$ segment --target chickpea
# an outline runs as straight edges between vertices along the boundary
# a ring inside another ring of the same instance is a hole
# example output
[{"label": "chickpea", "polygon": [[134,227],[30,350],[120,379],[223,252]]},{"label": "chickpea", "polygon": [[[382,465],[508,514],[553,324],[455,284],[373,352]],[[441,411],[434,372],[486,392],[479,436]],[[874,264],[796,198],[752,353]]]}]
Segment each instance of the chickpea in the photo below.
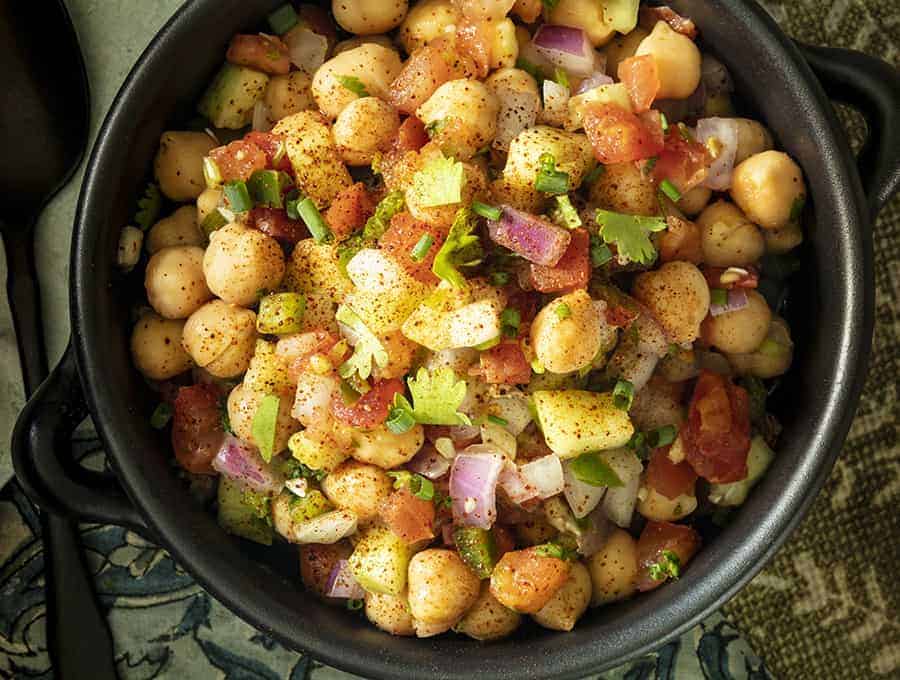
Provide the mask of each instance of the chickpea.
[{"label": "chickpea", "polygon": [[783,254],[788,252],[799,246],[803,241],[803,232],[799,222],[790,222],[780,229],[769,230],[765,230],[763,234],[767,252],[778,254]]},{"label": "chickpea", "polygon": [[642,40],[635,53],[636,56],[649,55],[653,56],[657,65],[660,87],[657,95],[657,99],[684,99],[690,96],[700,84],[701,72],[701,54],[694,41],[671,28],[666,22],[658,21],[649,35]]},{"label": "chickpea", "polygon": [[729,312],[714,317],[710,316],[703,321],[702,336],[705,343],[728,354],[745,354],[755,351],[767,336],[773,315],[764,297],[755,291],[751,290],[747,292],[748,305],[742,309]]},{"label": "chickpea", "polygon": [[652,183],[648,182],[633,162],[608,164],[590,189],[590,201],[598,207],[627,214],[650,216],[659,214],[659,204],[657,194]]},{"label": "chickpea", "polygon": [[559,0],[555,7],[549,11],[548,23],[575,27],[584,30],[593,46],[598,47],[608,42],[615,32],[608,22],[604,20],[603,4],[594,0]]},{"label": "chickpea", "polygon": [[183,321],[165,319],[153,313],[146,313],[138,321],[133,330],[131,340],[131,350],[134,364],[142,374],[153,380],[166,380],[182,373],[192,366],[191,357],[182,349],[181,341],[184,325]]},{"label": "chickpea", "polygon": [[355,77],[363,84],[368,94],[372,96],[387,99],[391,83],[396,79],[402,67],[399,55],[395,50],[386,48],[377,44],[369,43],[336,55],[322,65],[315,73],[312,83],[312,94],[320,111],[331,120],[335,119],[343,109],[358,98],[358,94],[348,89],[339,80],[344,77]]},{"label": "chickpea", "polygon": [[642,431],[651,431],[669,425],[679,425],[685,420],[685,410],[682,404],[682,386],[654,376],[641,390],[636,393],[629,413],[629,417],[636,428]]},{"label": "chickpea", "polygon": [[213,233],[210,238],[210,243],[203,257],[203,271],[210,289],[224,301],[243,306],[249,306],[258,301],[262,291],[276,289],[285,272],[284,254],[277,241],[257,230],[246,228],[238,224],[229,224]]},{"label": "chickpea", "polygon": [[591,557],[588,564],[593,587],[592,606],[597,606],[626,598],[636,592],[638,567],[637,543],[624,529],[616,529],[609,538],[605,546]]},{"label": "chickpea", "polygon": [[428,549],[416,554],[410,561],[408,571],[408,582],[410,611],[415,620],[428,624],[441,625],[445,624],[454,625],[474,605],[479,596],[480,580],[465,564],[455,551],[443,549]]},{"label": "chickpea", "polygon": [[304,544],[299,547],[300,575],[304,586],[317,595],[324,598],[326,595],[329,578],[334,566],[339,560],[348,558],[353,550],[347,541],[341,541],[333,544]]},{"label": "chickpea", "polygon": [[202,168],[202,160],[216,144],[210,136],[202,132],[185,132],[167,131],[162,134],[154,165],[155,176],[164,195],[176,202],[183,202],[196,199],[206,186]]},{"label": "chickpea", "polygon": [[734,163],[736,166],[751,156],[773,148],[774,142],[770,131],[763,125],[757,121],[745,118],[731,118],[732,122],[737,128],[737,146]]},{"label": "chickpea", "polygon": [[[207,188],[197,197],[196,216],[196,222],[198,226],[203,224],[204,221],[209,214],[223,203],[223,189],[219,188]],[[203,234],[205,244],[205,234]]]},{"label": "chickpea", "polygon": [[357,35],[369,35],[385,33],[399,26],[406,16],[408,9],[408,0],[332,0],[332,12],[335,19],[340,26],[348,32]]},{"label": "chickpea", "polygon": [[396,136],[400,123],[396,110],[389,104],[375,97],[364,97],[351,102],[338,116],[332,129],[335,143],[345,163],[354,166],[365,166],[370,165],[377,152],[386,150]]},{"label": "chickpea", "polygon": [[734,169],[730,193],[735,202],[753,222],[765,229],[780,229],[789,223],[797,205],[805,199],[806,192],[802,170],[786,153],[770,150],[750,156]]},{"label": "chickpea", "polygon": [[660,233],[657,242],[660,262],[666,262],[680,260],[698,264],[703,261],[701,238],[701,228],[693,222],[670,215],[667,219],[667,229]]},{"label": "chickpea", "polygon": [[606,72],[610,74],[617,74],[618,70],[618,66],[621,61],[634,56],[639,45],[650,33],[641,27],[637,27],[629,33],[625,35],[618,34],[606,45],[603,51],[606,57]]},{"label": "chickpea", "polygon": [[341,464],[322,481],[322,489],[328,499],[339,508],[353,511],[363,523],[376,519],[381,505],[390,495],[392,488],[392,481],[382,469],[376,466],[352,460]]},{"label": "chickpea", "polygon": [[550,541],[557,534],[557,530],[549,524],[543,516],[538,516],[514,525],[517,540],[519,544],[529,546],[538,545]]},{"label": "chickpea", "polygon": [[312,79],[305,71],[299,70],[286,75],[279,75],[271,77],[268,83],[264,97],[264,101],[269,110],[271,119],[276,121],[293,114],[314,108],[314,102],[311,90]]},{"label": "chickpea", "polygon": [[424,443],[424,428],[417,423],[411,430],[401,434],[396,434],[382,426],[369,430],[355,432],[354,437],[354,448],[351,454],[356,460],[386,469],[391,469],[404,464],[413,458]]},{"label": "chickpea", "polygon": [[572,562],[567,580],[554,594],[545,606],[531,616],[541,626],[554,630],[567,631],[572,630],[576,622],[586,611],[591,600],[592,590],[591,576],[587,568],[580,562]]},{"label": "chickpea", "polygon": [[481,591],[477,600],[453,629],[457,632],[462,633],[474,639],[482,641],[501,639],[509,635],[517,629],[521,622],[522,615],[504,606],[490,593],[489,582],[485,581],[481,586]]},{"label": "chickpea", "polygon": [[146,248],[149,254],[153,254],[166,247],[177,246],[202,246],[206,239],[200,231],[197,222],[197,211],[193,206],[187,205],[179,208],[169,216],[158,221],[149,230],[146,241]]},{"label": "chickpea", "polygon": [[664,264],[659,270],[642,273],[635,279],[633,293],[637,299],[647,306],[662,326],[671,342],[678,344],[692,342],[699,336],[701,323],[708,313],[710,298],[709,289],[705,278],[696,266],[690,263],[681,261],[672,261]]},{"label": "chickpea", "polygon": [[390,37],[386,35],[360,35],[342,41],[336,44],[332,52],[332,57],[341,53],[358,47],[365,44],[377,44],[388,49],[394,49],[394,44]]},{"label": "chickpea", "polygon": [[368,620],[379,628],[393,635],[406,636],[415,635],[414,622],[409,610],[408,600],[405,592],[400,595],[381,593],[366,592],[365,599],[365,613]]},{"label": "chickpea", "polygon": [[461,18],[461,14],[456,6],[449,0],[424,0],[414,4],[408,13],[399,31],[399,39],[407,53],[411,54],[414,50],[445,34],[446,29],[457,24]]},{"label": "chickpea", "polygon": [[696,186],[684,194],[678,202],[677,206],[686,216],[695,216],[701,213],[708,203],[712,195],[712,190],[706,187],[700,186]]},{"label": "chickpea", "polygon": [[[266,393],[249,390],[241,383],[232,389],[227,400],[227,410],[232,429],[236,436],[258,447],[258,445],[253,435],[252,423],[262,399],[267,396]],[[281,394],[276,422],[274,444],[273,449],[276,454],[284,450],[291,435],[300,429],[300,424],[290,416],[291,400],[287,397]]]},{"label": "chickpea", "polygon": [[655,521],[667,521],[674,522],[692,513],[697,507],[697,500],[695,495],[682,494],[673,499],[671,499],[654,489],[644,488],[639,491],[637,509],[645,518]]},{"label": "chickpea", "polygon": [[229,378],[238,376],[247,370],[254,351],[257,336],[256,325],[256,315],[253,311],[218,300],[213,300],[202,306],[191,315],[185,324],[182,342],[184,348],[197,364],[218,378]]},{"label": "chickpea", "polygon": [[[531,343],[538,361],[549,371],[556,373],[569,373],[588,365],[598,353],[608,335],[608,328],[604,316],[599,307],[584,290],[577,290],[550,301],[537,315],[531,326]],[[559,313],[567,308],[567,312]]]},{"label": "chickpea", "polygon": [[213,296],[208,287],[203,275],[202,265],[204,254],[203,249],[195,246],[174,246],[164,248],[153,255],[148,262],[145,274],[145,287],[149,303],[161,316],[171,319],[182,319],[186,318]]},{"label": "chickpea", "polygon": [[426,125],[450,120],[454,122],[453,139],[456,146],[472,155],[479,149],[493,140],[497,129],[497,120],[500,104],[495,94],[483,82],[467,79],[457,79],[442,84],[423,105],[417,109],[416,114]]},{"label": "chickpea", "polygon": [[723,200],[719,200],[709,206],[701,213],[696,222],[701,231],[701,245],[704,262],[714,266],[745,266],[756,262],[765,251],[765,242],[761,232],[738,207]]},{"label": "chickpea", "polygon": [[753,353],[739,354],[726,354],[727,359],[736,372],[743,375],[750,375],[764,379],[774,378],[785,373],[788,369],[792,361],[793,347],[789,326],[784,319],[776,316],[772,318],[768,333],[762,344]]}]

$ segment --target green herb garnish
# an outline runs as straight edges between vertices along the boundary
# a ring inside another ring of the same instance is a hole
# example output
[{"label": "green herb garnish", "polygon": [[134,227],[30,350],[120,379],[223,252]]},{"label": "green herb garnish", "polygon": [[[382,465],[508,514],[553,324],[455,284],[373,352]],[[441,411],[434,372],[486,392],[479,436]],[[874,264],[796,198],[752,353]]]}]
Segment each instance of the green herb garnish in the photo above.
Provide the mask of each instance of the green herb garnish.
[{"label": "green herb garnish", "polygon": [[154,183],[148,183],[146,187],[143,195],[137,202],[137,211],[135,215],[135,222],[141,230],[146,231],[156,222],[161,210],[162,202],[162,196],[158,186]]},{"label": "green herb garnish", "polygon": [[505,308],[500,316],[502,334],[507,337],[513,338],[517,337],[521,323],[521,316],[519,310],[514,308]]},{"label": "green herb garnish", "polygon": [[340,305],[335,315],[337,321],[349,327],[357,337],[353,353],[349,359],[337,369],[341,377],[347,379],[354,374],[364,381],[371,375],[373,363],[382,368],[386,366],[389,360],[388,354],[378,337],[373,334],[359,316],[348,305]]},{"label": "green herb garnish", "polygon": [[570,469],[577,479],[592,486],[603,486],[616,487],[625,485],[606,461],[602,459],[598,452],[588,452],[577,457],[569,463]]},{"label": "green herb garnish", "polygon": [[366,89],[365,85],[355,76],[339,75],[335,77],[341,85],[346,89],[352,92],[361,98],[370,96]]},{"label": "green herb garnish", "polygon": [[496,221],[500,219],[502,212],[499,208],[477,201],[473,201],[472,206],[472,211],[476,214],[489,220]]},{"label": "green herb garnish", "polygon": [[306,225],[316,243],[325,243],[333,240],[333,233],[321,214],[313,201],[309,198],[304,198],[297,206],[297,211],[300,217]]},{"label": "green herb garnish", "polygon": [[429,501],[433,500],[435,494],[433,482],[424,476],[406,471],[387,472],[388,476],[394,479],[393,489],[408,488],[413,495],[422,500]]},{"label": "green herb garnish", "polygon": [[286,33],[299,23],[299,17],[293,6],[289,3],[283,5],[268,15],[267,19],[270,27],[275,34],[282,35]]},{"label": "green herb garnish", "polygon": [[224,196],[231,210],[237,213],[248,212],[253,206],[253,205],[246,183],[239,180],[226,183],[224,186]]},{"label": "green herb garnish", "polygon": [[663,179],[659,186],[660,192],[672,201],[676,203],[681,199],[682,195],[676,186],[668,179]]},{"label": "green herb garnish", "polygon": [[670,550],[663,550],[657,562],[649,565],[649,575],[651,579],[658,581],[665,580],[670,577],[676,580],[680,575],[680,559],[677,554]]},{"label": "green herb garnish", "polygon": [[446,281],[456,288],[463,288],[467,286],[465,278],[459,271],[457,267],[466,266],[473,266],[480,263],[483,256],[483,252],[479,237],[475,234],[476,222],[469,208],[463,207],[458,210],[455,216],[446,240],[436,255],[432,268],[432,272],[441,279]]},{"label": "green herb garnish", "polygon": [[646,434],[645,441],[650,448],[660,448],[672,444],[676,439],[678,432],[677,426],[672,425],[667,425],[651,431]]},{"label": "green herb garnish", "polygon": [[647,217],[628,215],[597,209],[596,220],[600,228],[600,235],[606,244],[615,243],[620,260],[642,264],[649,264],[656,260],[657,253],[649,238],[650,232],[659,232],[667,229],[667,222],[661,217]]},{"label": "green herb garnish", "polygon": [[487,420],[492,423],[500,426],[505,428],[509,424],[507,420],[501,417],[494,415],[490,414],[487,416]]},{"label": "green herb garnish", "polygon": [[565,319],[570,317],[572,313],[570,307],[565,303],[561,303],[556,306],[554,310],[557,317],[561,319]]},{"label": "green herb garnish", "polygon": [[160,402],[154,410],[150,418],[150,423],[153,428],[160,430],[166,427],[173,415],[171,406],[165,402]]},{"label": "green herb garnish", "polygon": [[274,454],[275,440],[277,421],[280,405],[280,398],[276,395],[269,395],[263,397],[253,418],[251,430],[254,441],[263,459],[268,463]]},{"label": "green herb garnish", "polygon": [[560,171],[556,169],[556,160],[552,154],[546,153],[540,156],[539,160],[541,167],[537,174],[534,184],[534,188],[542,193],[553,194],[563,194],[568,191],[570,178],[568,173]]},{"label": "green herb garnish", "polygon": [[394,409],[405,410],[417,423],[436,425],[472,425],[469,417],[458,410],[466,396],[467,386],[465,381],[458,380],[455,373],[450,368],[440,368],[431,373],[425,367],[420,367],[415,376],[408,378],[407,382],[412,399],[412,403],[399,393],[395,396]]},{"label": "green herb garnish", "polygon": [[630,381],[624,380],[618,380],[613,390],[613,398],[614,404],[618,409],[626,411],[630,409],[634,399],[634,386]]}]

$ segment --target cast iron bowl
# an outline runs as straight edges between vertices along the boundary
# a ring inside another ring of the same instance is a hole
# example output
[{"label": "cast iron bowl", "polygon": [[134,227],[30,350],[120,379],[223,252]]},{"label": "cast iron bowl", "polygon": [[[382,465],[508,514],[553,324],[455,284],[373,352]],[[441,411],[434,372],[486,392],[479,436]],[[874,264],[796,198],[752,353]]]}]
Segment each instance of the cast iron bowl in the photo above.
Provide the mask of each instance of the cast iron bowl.
[{"label": "cast iron bowl", "polygon": [[[84,519],[125,525],[160,541],[201,584],[243,618],[285,644],[345,670],[376,678],[574,678],[609,668],[676,637],[728,600],[766,563],[798,523],[830,471],[851,422],[865,374],[873,324],[872,219],[900,182],[900,85],[896,71],[875,59],[843,50],[797,47],[755,3],[730,0],[676,0],[670,4],[698,24],[705,46],[728,66],[745,101],[773,130],[780,145],[802,165],[809,187],[803,267],[793,283],[790,318],[796,341],[796,362],[780,389],[783,399],[776,409],[784,427],[774,464],[730,525],[709,540],[679,581],[626,602],[590,611],[571,633],[558,633],[527,626],[512,639],[485,645],[451,635],[425,640],[391,637],[343,610],[323,605],[299,587],[294,558],[285,564],[222,532],[212,515],[194,505],[172,466],[169,439],[148,425],[155,399],[131,364],[128,348],[130,287],[114,266],[119,230],[129,222],[163,129],[190,118],[196,101],[221,61],[231,34],[259,27],[264,16],[284,0],[193,0],[185,4],[152,41],[124,83],[102,127],[87,168],[75,222],[71,262],[70,314],[74,338],[62,361],[22,413],[13,438],[17,475],[32,499],[48,509]],[[72,427],[90,411],[119,481],[83,472],[67,455]],[[831,95],[855,105],[867,114],[871,139],[857,166],[815,71]]]}]

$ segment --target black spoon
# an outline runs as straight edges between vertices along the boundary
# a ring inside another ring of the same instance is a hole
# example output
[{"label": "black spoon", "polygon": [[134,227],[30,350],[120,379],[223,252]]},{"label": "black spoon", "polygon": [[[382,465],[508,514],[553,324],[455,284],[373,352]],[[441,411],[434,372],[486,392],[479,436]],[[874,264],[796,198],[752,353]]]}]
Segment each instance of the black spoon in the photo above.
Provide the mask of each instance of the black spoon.
[{"label": "black spoon", "polygon": [[[89,101],[87,78],[75,32],[63,0],[0,0],[0,72],[5,75],[0,97],[0,221],[8,268],[7,289],[18,345],[26,396],[32,395],[47,374],[38,280],[35,267],[33,234],[36,220],[47,201],[70,179],[81,161],[88,137]],[[93,592],[93,582],[82,556],[74,523],[64,517],[42,513],[47,607],[47,642],[56,678],[116,678],[112,639]]]}]

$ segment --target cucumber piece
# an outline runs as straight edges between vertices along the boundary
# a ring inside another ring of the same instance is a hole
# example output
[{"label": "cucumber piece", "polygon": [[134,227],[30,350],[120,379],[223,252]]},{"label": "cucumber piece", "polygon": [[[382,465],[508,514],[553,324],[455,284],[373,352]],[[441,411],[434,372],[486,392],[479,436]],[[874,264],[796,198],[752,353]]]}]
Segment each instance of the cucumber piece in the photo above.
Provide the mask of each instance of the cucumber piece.
[{"label": "cucumber piece", "polygon": [[406,586],[408,565],[411,557],[410,550],[403,540],[388,529],[381,527],[373,527],[363,534],[349,559],[349,565],[355,579],[366,591],[383,594],[399,595]]},{"label": "cucumber piece", "polygon": [[716,505],[728,507],[740,506],[745,501],[750,490],[766,471],[774,457],[774,453],[761,436],[757,435],[752,440],[747,459],[747,465],[748,473],[745,479],[730,483],[718,484],[711,484],[709,491],[709,500]]},{"label": "cucumber piece", "polygon": [[219,72],[204,94],[198,107],[199,112],[211,121],[214,128],[241,129],[251,122],[255,104],[264,94],[269,78],[267,74],[245,67],[226,63]]},{"label": "cucumber piece", "polygon": [[490,531],[476,527],[465,526],[456,528],[453,533],[453,539],[462,560],[480,579],[486,579],[490,577],[496,562],[496,546],[493,535]]},{"label": "cucumber piece", "polygon": [[264,495],[247,490],[243,486],[223,476],[219,479],[218,494],[218,521],[221,527],[229,533],[267,546],[272,544],[274,531],[271,525],[266,521],[268,505],[268,500]]},{"label": "cucumber piece", "polygon": [[611,393],[600,393],[578,390],[538,391],[532,395],[534,406],[547,444],[551,450],[562,458],[571,458],[588,452],[622,447],[628,442],[634,431],[627,412],[616,407]]}]

